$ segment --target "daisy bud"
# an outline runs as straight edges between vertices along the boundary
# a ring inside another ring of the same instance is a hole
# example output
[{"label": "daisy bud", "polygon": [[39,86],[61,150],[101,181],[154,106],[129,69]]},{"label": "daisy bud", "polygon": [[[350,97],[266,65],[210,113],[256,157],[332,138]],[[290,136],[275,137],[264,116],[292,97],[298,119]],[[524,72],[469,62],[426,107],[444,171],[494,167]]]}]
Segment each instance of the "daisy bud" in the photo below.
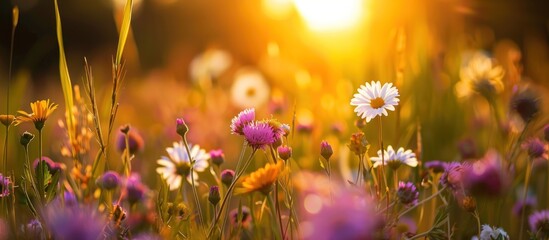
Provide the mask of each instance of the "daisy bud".
[{"label": "daisy bud", "polygon": [[177,118],[176,121],[176,131],[181,137],[185,137],[185,136],[189,129],[185,122],[182,118]]},{"label": "daisy bud", "polygon": [[236,173],[232,170],[228,169],[221,171],[221,179],[222,183],[226,185],[227,186],[231,185],[231,184],[233,181],[235,174]]},{"label": "daisy bud", "polygon": [[34,135],[32,133],[28,132],[25,131],[21,136],[20,141],[21,145],[24,145],[22,146],[27,147],[27,145],[31,142],[34,137]]},{"label": "daisy bud", "polygon": [[292,148],[288,146],[281,146],[277,148],[277,151],[280,158],[286,161],[287,160],[292,156]]},{"label": "daisy bud", "polygon": [[223,162],[224,164],[224,154],[222,150],[220,149],[216,150],[211,150],[209,154],[210,154],[210,156],[212,163],[218,166],[220,166]]},{"label": "daisy bud", "polygon": [[219,191],[219,187],[217,186],[211,186],[209,192],[208,199],[210,203],[214,206],[216,206],[219,202],[221,199]]},{"label": "daisy bud", "polygon": [[332,155],[333,154],[333,150],[330,144],[326,141],[322,141],[321,143],[320,152],[321,155],[324,159],[328,161]]}]

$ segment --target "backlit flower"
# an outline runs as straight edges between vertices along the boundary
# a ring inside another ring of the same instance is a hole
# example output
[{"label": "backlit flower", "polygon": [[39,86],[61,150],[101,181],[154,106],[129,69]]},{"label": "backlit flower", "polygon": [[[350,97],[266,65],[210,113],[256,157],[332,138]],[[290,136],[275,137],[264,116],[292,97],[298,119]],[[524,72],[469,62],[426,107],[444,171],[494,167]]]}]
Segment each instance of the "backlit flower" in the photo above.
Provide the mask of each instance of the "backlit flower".
[{"label": "backlit flower", "polygon": [[268,122],[261,121],[259,122],[253,122],[244,126],[243,131],[244,135],[249,146],[255,149],[263,148],[268,145],[274,143],[277,138],[277,134],[272,127]]},{"label": "backlit flower", "polygon": [[378,157],[372,157],[370,158],[374,163],[373,167],[377,167],[383,164],[383,159],[385,165],[387,165],[394,169],[398,169],[401,164],[405,164],[411,167],[417,167],[418,163],[416,156],[410,149],[406,150],[402,147],[397,150],[399,151],[395,151],[390,144],[384,152],[384,160],[382,156],[381,150],[378,151]]},{"label": "backlit flower", "polygon": [[245,126],[249,124],[255,120],[255,111],[254,107],[249,109],[245,109],[232,119],[230,129],[231,127],[231,133],[234,134],[240,135],[244,135],[243,131],[242,131],[244,127]]},{"label": "backlit flower", "polygon": [[284,165],[282,161],[278,161],[277,164],[273,164],[267,163],[266,166],[257,170],[244,179],[242,183],[242,187],[237,191],[240,193],[248,193],[256,191],[259,191],[265,194],[269,193],[273,184],[277,179],[283,169]]},{"label": "backlit flower", "polygon": [[519,115],[524,122],[529,122],[539,114],[541,108],[540,97],[538,94],[531,89],[527,88],[520,90],[512,96],[510,104],[511,109]]},{"label": "backlit flower", "polygon": [[41,130],[43,127],[46,120],[57,107],[58,105],[50,102],[49,98],[48,100],[42,100],[30,103],[31,108],[32,112],[28,113],[21,110],[17,112],[20,114],[15,121],[15,125],[18,125],[23,122],[33,122],[36,129]]},{"label": "backlit flower", "polygon": [[379,81],[374,81],[361,85],[358,89],[358,93],[354,94],[354,97],[351,101],[351,105],[356,107],[354,111],[362,118],[364,118],[368,122],[377,116],[388,115],[387,110],[394,111],[397,104],[398,106],[399,98],[399,93],[397,88],[392,85],[392,83],[386,83],[382,86]]},{"label": "backlit flower", "polygon": [[262,105],[268,101],[270,92],[270,88],[267,82],[263,76],[259,71],[252,69],[243,69],[236,73],[234,82],[231,88],[231,99],[234,105],[243,108],[257,107]]},{"label": "backlit flower", "polygon": [[251,213],[249,208],[243,205],[240,211],[240,218],[238,217],[239,215],[239,209],[233,209],[230,213],[229,215],[231,224],[235,227],[239,225],[240,223],[243,228],[248,228],[252,222]]},{"label": "backlit flower", "polygon": [[[181,186],[184,176],[191,183],[191,163],[184,145],[182,141],[179,142],[174,142],[172,147],[165,148],[169,156],[163,156],[156,162],[162,167],[158,167],[156,170],[167,182],[170,187],[170,190],[176,190]],[[209,165],[208,161],[210,157],[208,153],[198,145],[194,145],[189,144],[190,153],[191,157],[194,162],[194,167],[193,176],[195,183],[198,178],[198,174],[195,172],[203,172]]]},{"label": "backlit flower", "polygon": [[460,71],[460,81],[455,85],[456,95],[460,98],[469,97],[474,93],[478,93],[485,97],[490,97],[502,91],[504,87],[503,83],[501,81],[504,75],[504,69],[500,66],[494,66],[491,59],[482,53],[477,53],[472,56],[464,67]]},{"label": "backlit flower", "polygon": [[424,165],[424,167],[433,171],[433,173],[440,173],[444,172],[447,165],[447,164],[448,163],[436,160],[435,160],[433,161],[425,162]]}]

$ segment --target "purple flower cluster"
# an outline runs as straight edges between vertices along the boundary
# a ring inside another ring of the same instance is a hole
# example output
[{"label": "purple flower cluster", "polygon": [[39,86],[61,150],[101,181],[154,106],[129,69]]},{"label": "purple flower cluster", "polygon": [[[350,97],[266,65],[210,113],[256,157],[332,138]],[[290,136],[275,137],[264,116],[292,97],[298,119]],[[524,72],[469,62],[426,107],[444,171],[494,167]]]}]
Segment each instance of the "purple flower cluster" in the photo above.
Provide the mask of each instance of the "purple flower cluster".
[{"label": "purple flower cluster", "polygon": [[239,113],[237,116],[232,119],[231,124],[231,133],[233,134],[240,135],[244,135],[243,128],[247,125],[255,120],[255,110],[256,109],[252,108],[250,109],[246,109]]}]

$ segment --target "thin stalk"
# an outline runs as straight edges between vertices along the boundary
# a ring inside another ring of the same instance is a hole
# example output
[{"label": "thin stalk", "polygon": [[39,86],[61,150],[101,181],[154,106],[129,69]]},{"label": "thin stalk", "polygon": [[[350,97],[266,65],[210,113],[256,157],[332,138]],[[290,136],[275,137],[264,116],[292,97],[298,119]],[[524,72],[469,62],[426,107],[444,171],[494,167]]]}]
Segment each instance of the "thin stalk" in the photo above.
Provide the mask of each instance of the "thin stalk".
[{"label": "thin stalk", "polygon": [[42,204],[45,204],[44,187],[44,170],[43,172],[44,165],[43,167],[44,162],[42,159],[42,130],[40,129],[38,130],[39,142],[39,147],[38,145],[39,151],[39,160],[37,166],[38,170],[37,171],[37,177],[38,183],[37,181],[38,186],[39,196],[40,199]]},{"label": "thin stalk", "polygon": [[[269,206],[270,210],[271,209],[270,213],[271,212],[272,221],[276,224],[277,222],[275,214],[273,214],[273,209],[274,211],[276,207],[274,203],[273,204],[272,196],[267,195],[266,198],[268,202]],[[282,239],[282,233],[281,231],[281,235],[276,234],[277,231],[273,231],[273,233],[276,239]],[[283,227],[281,225],[280,228],[282,232]]]},{"label": "thin stalk", "polygon": [[[531,165],[531,161],[528,160],[527,163],[527,167],[526,172],[524,185],[523,196],[522,201],[525,202],[527,197],[529,180],[530,180],[531,169],[532,163]],[[521,220],[519,236],[519,240],[522,240],[523,238],[523,233],[525,222],[526,212],[524,209],[521,214]]]},{"label": "thin stalk", "polygon": [[[275,201],[276,211],[276,215],[277,213],[280,229],[281,235],[284,240],[285,238],[285,234],[284,232],[280,206],[279,195],[278,186],[279,188],[279,180],[276,180],[274,187],[275,187],[274,192]],[[274,149],[271,144],[270,149],[271,157],[273,158],[273,162],[276,164],[277,163],[277,159],[274,153],[275,150]]]},{"label": "thin stalk", "polygon": [[[237,162],[237,165],[235,169],[235,174],[238,175],[238,173],[245,171],[247,168],[247,166],[242,169],[241,164],[242,166],[243,162],[244,155],[247,149],[247,141],[244,141],[243,146],[240,153],[239,158]],[[229,212],[227,209],[224,214],[222,223],[221,228],[221,229],[225,229]],[[222,196],[228,196],[228,203],[230,203],[232,199],[232,195],[228,195],[226,192],[226,194]],[[219,212],[220,215],[223,209],[220,209],[220,214]]]},{"label": "thin stalk", "polygon": [[378,117],[379,121],[379,143],[381,151],[382,162],[381,167],[381,174],[382,174],[385,186],[386,193],[387,199],[387,206],[388,206],[390,202],[389,189],[385,172],[385,152],[383,143],[382,126],[382,120],[381,116]]},{"label": "thin stalk", "polygon": [[477,226],[478,234],[477,236],[480,240],[481,231],[481,227],[480,218],[477,210],[475,210],[475,213],[474,211],[473,216],[476,218],[477,222]]},{"label": "thin stalk", "polygon": [[397,219],[399,219],[407,213],[416,208],[416,207],[421,205],[433,198],[437,196],[441,193],[447,188],[445,187],[442,188],[434,194],[423,200],[419,202],[415,205],[407,209],[398,215]]},{"label": "thin stalk", "polygon": [[191,163],[191,168],[190,172],[191,178],[191,182],[193,193],[193,195],[195,202],[199,215],[199,221],[200,225],[203,225],[203,216],[199,198],[198,195],[195,185],[194,174],[194,168],[195,160],[193,159],[192,158],[188,143],[185,137],[182,137],[185,148],[187,152],[188,158]]},{"label": "thin stalk", "polygon": [[[246,169],[249,165],[255,154],[257,150],[258,149],[253,149],[253,150],[249,157],[244,164],[244,166],[242,170],[236,173],[235,177],[232,182],[227,191],[221,203],[219,212],[216,215],[213,221],[209,230],[206,238],[208,239],[210,238],[221,215],[223,211],[225,206],[230,200],[230,196],[232,196],[232,193],[237,182]],[[225,223],[223,223],[224,227]]]}]

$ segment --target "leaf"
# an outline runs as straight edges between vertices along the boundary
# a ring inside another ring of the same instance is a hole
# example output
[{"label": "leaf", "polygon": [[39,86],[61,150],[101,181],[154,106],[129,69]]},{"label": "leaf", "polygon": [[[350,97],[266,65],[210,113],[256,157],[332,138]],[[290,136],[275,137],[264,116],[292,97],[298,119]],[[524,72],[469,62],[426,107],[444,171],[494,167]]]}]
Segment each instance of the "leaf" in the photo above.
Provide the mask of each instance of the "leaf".
[{"label": "leaf", "polygon": [[58,6],[57,0],[54,0],[54,4],[55,8],[57,36],[59,51],[59,64],[60,78],[64,97],[65,103],[66,116],[67,126],[67,130],[70,142],[75,142],[75,136],[74,121],[73,108],[74,104],[73,101],[73,97],[72,86],[67,64],[64,50],[61,21]]},{"label": "leaf", "polygon": [[[48,202],[52,200],[56,195],[57,185],[59,181],[60,175],[60,171],[57,171],[51,178],[51,182],[47,191],[47,194],[46,194]],[[49,173],[48,174],[49,176]]]},{"label": "leaf", "polygon": [[133,1],[131,0],[127,0],[124,10],[123,20],[121,25],[119,39],[115,63],[117,66],[121,64],[121,61],[122,55],[127,38],[129,31],[131,21],[131,17]]}]

